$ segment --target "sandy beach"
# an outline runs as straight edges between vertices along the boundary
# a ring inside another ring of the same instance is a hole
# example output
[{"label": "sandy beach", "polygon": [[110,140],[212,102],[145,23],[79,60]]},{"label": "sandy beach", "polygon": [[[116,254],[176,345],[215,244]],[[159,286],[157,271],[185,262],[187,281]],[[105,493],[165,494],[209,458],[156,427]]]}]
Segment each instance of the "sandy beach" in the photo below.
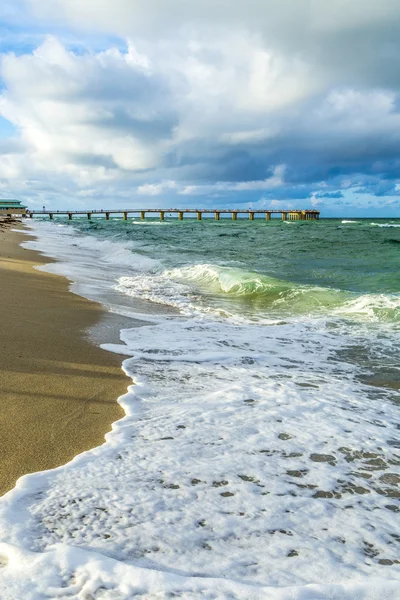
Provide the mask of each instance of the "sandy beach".
[{"label": "sandy beach", "polygon": [[0,495],[13,488],[18,478],[25,474],[58,466],[65,463],[81,452],[101,444],[112,423],[124,415],[116,399],[125,392],[130,381],[121,370],[121,357],[107,352],[92,344],[85,334],[85,329],[96,324],[104,313],[101,306],[71,293],[66,278],[41,272],[32,267],[52,261],[35,252],[21,248],[20,243],[24,241],[24,235],[1,226],[0,231],[0,304],[1,309],[0,344]]}]

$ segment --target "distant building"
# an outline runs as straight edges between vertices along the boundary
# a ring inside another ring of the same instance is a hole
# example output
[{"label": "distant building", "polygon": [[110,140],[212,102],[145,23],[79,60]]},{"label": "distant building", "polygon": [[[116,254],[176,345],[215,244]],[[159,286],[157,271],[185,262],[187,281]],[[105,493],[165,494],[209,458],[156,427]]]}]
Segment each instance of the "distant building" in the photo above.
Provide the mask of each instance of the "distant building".
[{"label": "distant building", "polygon": [[0,216],[3,215],[9,216],[16,215],[26,215],[26,206],[22,205],[20,200],[12,199],[0,199]]}]

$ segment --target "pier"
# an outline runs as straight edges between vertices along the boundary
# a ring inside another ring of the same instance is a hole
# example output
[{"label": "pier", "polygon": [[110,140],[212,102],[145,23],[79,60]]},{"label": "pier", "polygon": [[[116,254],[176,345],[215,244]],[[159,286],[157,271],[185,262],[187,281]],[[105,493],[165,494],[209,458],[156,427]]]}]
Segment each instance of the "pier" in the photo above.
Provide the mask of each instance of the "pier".
[{"label": "pier", "polygon": [[110,215],[121,215],[125,221],[128,217],[139,216],[141,220],[145,220],[147,214],[151,215],[158,214],[161,221],[165,221],[165,215],[177,215],[178,220],[183,220],[185,214],[195,214],[197,220],[201,221],[204,215],[213,215],[215,220],[219,221],[222,215],[231,215],[232,220],[237,221],[239,215],[243,215],[250,220],[254,220],[256,215],[262,215],[268,221],[272,219],[272,215],[280,215],[283,221],[290,220],[318,220],[320,216],[319,211],[309,209],[305,210],[257,210],[249,209],[245,210],[239,209],[159,209],[145,208],[147,209],[118,209],[74,210],[26,210],[26,216],[30,217],[48,215],[51,220],[56,216],[67,215],[69,220],[72,220],[74,215],[79,216],[85,215],[90,221],[94,215],[95,217],[104,216],[106,220],[110,220]]}]

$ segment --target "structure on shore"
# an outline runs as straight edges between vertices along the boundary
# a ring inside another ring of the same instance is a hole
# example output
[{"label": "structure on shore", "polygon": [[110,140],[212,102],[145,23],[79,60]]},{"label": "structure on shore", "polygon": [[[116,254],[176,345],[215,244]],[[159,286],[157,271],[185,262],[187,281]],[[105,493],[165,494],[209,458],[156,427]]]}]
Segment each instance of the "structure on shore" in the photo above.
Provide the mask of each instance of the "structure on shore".
[{"label": "structure on shore", "polygon": [[254,220],[256,214],[265,215],[266,220],[271,220],[273,214],[277,214],[281,215],[282,220],[318,220],[320,216],[320,212],[315,210],[254,210],[250,209],[246,210],[208,209],[148,209],[121,209],[81,210],[58,210],[26,211],[30,218],[37,216],[49,215],[49,219],[53,219],[55,215],[68,215],[68,219],[72,221],[73,215],[86,215],[89,220],[95,215],[105,215],[105,219],[109,221],[110,215],[123,215],[123,219],[127,221],[128,215],[140,215],[140,219],[144,220],[147,213],[158,213],[161,221],[164,221],[166,215],[177,214],[179,220],[183,220],[184,214],[191,213],[195,213],[198,220],[202,220],[203,215],[214,214],[215,220],[219,221],[221,214],[230,214],[233,220],[237,220],[239,214],[248,215],[249,220]]},{"label": "structure on shore", "polygon": [[0,199],[0,216],[6,216],[10,217],[13,215],[26,215],[27,211],[26,206],[22,205],[20,200],[13,199]]}]

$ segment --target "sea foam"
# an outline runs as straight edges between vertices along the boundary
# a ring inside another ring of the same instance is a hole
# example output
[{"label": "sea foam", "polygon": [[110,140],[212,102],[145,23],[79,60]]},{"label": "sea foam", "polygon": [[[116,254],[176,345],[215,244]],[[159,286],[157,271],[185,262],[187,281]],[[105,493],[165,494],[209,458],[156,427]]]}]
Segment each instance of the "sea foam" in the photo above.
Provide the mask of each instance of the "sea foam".
[{"label": "sea foam", "polygon": [[400,224],[396,223],[375,223],[373,222],[369,225],[384,228],[391,227],[396,228],[400,227]]}]

